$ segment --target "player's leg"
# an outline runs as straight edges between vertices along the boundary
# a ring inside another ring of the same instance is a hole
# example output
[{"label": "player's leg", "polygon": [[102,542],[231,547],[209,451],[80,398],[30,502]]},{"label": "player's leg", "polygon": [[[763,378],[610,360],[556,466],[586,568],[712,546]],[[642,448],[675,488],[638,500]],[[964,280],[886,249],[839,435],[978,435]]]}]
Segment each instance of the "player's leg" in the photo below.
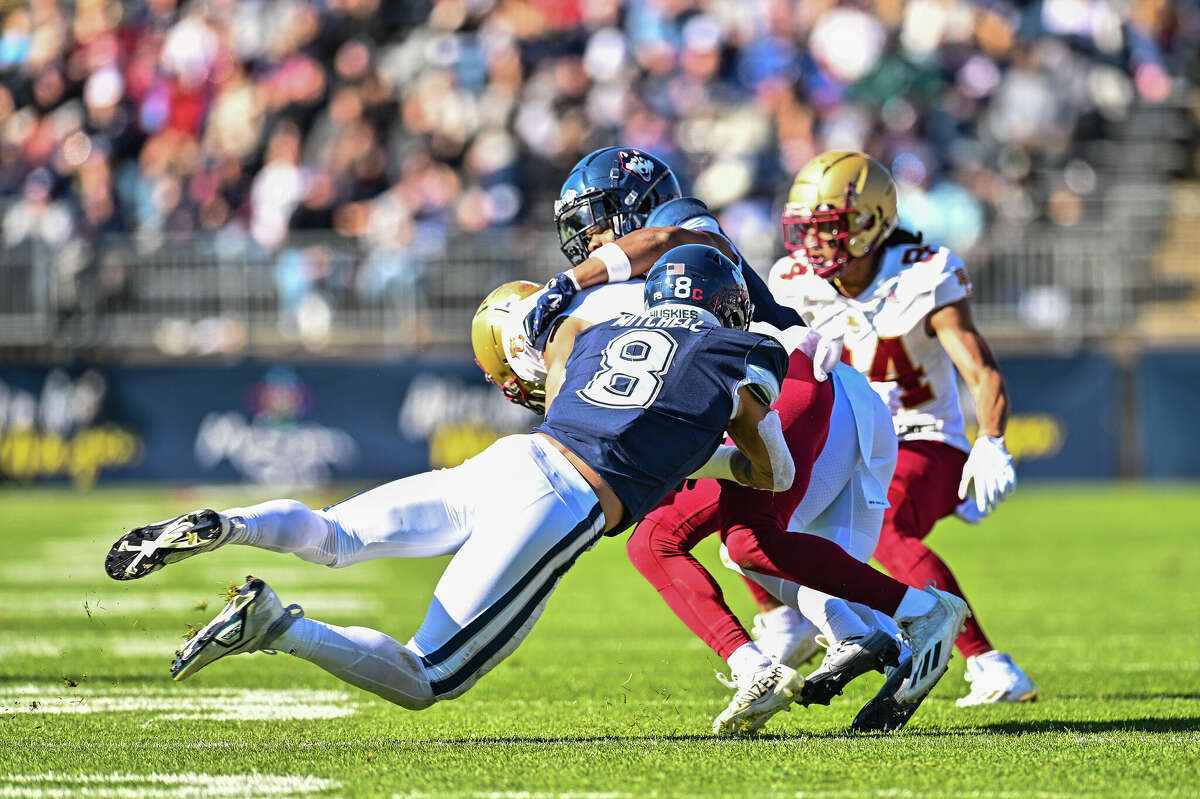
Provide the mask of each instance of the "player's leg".
[{"label": "player's leg", "polygon": [[343,566],[379,557],[427,557],[453,553],[466,538],[470,524],[464,499],[470,497],[475,481],[485,478],[486,467],[476,457],[455,468],[434,471],[397,480],[360,493],[323,510],[315,510],[293,499],[278,499],[219,512],[207,509],[188,513],[174,519],[130,531],[113,545],[106,559],[106,570],[114,579],[127,580],[144,576],[169,564],[233,543],[293,554],[320,565]]},{"label": "player's leg", "polygon": [[[914,441],[900,444],[895,474],[888,490],[889,507],[885,513],[875,559],[896,578],[917,588],[931,583],[964,599],[965,595],[950,568],[924,541],[938,520],[952,513],[958,502],[957,489],[966,454],[942,442]],[[992,645],[973,615],[966,623],[965,630],[955,643],[965,658],[991,650]]]},{"label": "player's leg", "polygon": [[311,661],[342,679],[403,706],[416,710],[463,693],[483,674],[517,647],[534,623],[559,578],[599,537],[605,521],[590,487],[558,451],[531,436],[514,436],[497,443],[480,457],[494,479],[475,485],[471,511],[475,528],[442,575],[424,623],[407,647],[382,632],[360,627],[341,627],[302,617],[296,605],[287,610],[259,580],[242,587],[246,597],[237,599],[199,635],[199,645],[186,647],[175,671],[179,680],[225,654],[275,648]]},{"label": "player's leg", "polygon": [[722,591],[711,575],[690,552],[702,540],[716,531],[719,488],[716,480],[704,479],[671,495],[643,519],[629,536],[626,547],[629,560],[662,597],[675,615],[724,660],[752,640],[724,602]]}]

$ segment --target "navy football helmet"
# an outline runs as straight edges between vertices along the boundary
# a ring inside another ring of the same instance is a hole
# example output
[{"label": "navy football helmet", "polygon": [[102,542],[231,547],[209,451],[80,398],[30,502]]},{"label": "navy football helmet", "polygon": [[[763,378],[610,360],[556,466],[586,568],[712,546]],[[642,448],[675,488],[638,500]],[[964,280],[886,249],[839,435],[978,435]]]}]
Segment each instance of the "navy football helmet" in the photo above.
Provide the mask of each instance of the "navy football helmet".
[{"label": "navy football helmet", "polygon": [[706,245],[689,244],[673,248],[658,258],[645,277],[644,301],[648,311],[665,304],[687,305],[698,308],[712,314],[722,326],[744,330],[748,328],[753,309],[746,284],[741,268],[715,248]]},{"label": "navy football helmet", "polygon": [[573,167],[562,187],[554,211],[562,251],[573,264],[580,264],[588,255],[589,237],[611,227],[618,238],[642,227],[648,214],[659,204],[681,196],[681,189],[669,166],[653,155],[634,148],[610,147],[597,150],[584,157]]}]

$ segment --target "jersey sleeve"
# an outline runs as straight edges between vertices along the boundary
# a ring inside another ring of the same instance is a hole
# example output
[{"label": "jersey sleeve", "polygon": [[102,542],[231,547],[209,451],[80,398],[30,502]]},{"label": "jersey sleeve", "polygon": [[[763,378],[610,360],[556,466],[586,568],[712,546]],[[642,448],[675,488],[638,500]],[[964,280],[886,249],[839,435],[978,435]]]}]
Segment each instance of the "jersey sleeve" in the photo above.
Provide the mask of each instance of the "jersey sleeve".
[{"label": "jersey sleeve", "polygon": [[968,297],[973,292],[973,287],[961,258],[946,248],[942,248],[935,257],[942,261],[939,278],[933,290],[934,297],[933,304],[934,309],[940,308]]},{"label": "jersey sleeve", "polygon": [[736,387],[746,386],[756,398],[765,405],[770,406],[778,399],[783,379],[787,372],[789,359],[786,351],[780,343],[773,338],[765,337],[748,352],[746,362],[746,376]]}]

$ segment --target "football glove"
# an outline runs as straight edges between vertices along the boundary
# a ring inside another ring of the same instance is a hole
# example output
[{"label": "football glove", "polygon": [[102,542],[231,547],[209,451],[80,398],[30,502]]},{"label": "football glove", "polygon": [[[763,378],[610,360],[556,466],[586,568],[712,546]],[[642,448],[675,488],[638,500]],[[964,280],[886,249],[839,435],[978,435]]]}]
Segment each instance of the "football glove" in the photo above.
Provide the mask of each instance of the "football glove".
[{"label": "football glove", "polygon": [[572,277],[566,273],[558,273],[547,283],[543,292],[538,298],[534,307],[529,311],[524,320],[524,327],[527,337],[536,347],[544,348],[546,335],[555,319],[566,309],[571,300],[580,290],[578,285]]},{"label": "football glove", "polygon": [[814,377],[820,382],[827,380],[830,373],[840,361],[844,345],[843,340],[827,338],[812,328],[806,330],[804,338],[797,344],[797,349],[805,354],[812,360]]},{"label": "football glove", "polygon": [[959,488],[959,499],[966,499],[972,483],[974,484],[974,501],[980,513],[989,513],[1015,488],[1016,477],[1011,456],[1005,446],[1004,437],[979,436],[975,442],[963,470]]}]

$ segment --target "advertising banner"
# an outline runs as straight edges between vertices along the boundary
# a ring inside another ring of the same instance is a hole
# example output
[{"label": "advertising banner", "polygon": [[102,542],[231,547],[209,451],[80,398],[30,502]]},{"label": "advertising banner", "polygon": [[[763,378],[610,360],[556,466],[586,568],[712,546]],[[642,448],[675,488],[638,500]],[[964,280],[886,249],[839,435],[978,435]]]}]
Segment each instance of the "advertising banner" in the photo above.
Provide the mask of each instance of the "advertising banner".
[{"label": "advertising banner", "polygon": [[[0,368],[0,479],[7,482],[66,481],[85,487],[100,481],[241,482],[305,486],[336,480],[382,481],[459,463],[504,434],[528,431],[538,420],[534,414],[505,401],[469,361],[412,359],[393,363],[71,368]],[[1104,356],[1083,355],[1069,358],[1009,358],[1001,363],[1013,402],[1007,439],[1022,479],[1112,477],[1118,472],[1116,367]],[[1190,421],[1180,384],[1200,388],[1200,357],[1187,361],[1149,359],[1145,368],[1147,459],[1152,474],[1197,473],[1197,456],[1185,444],[1198,438],[1172,434]],[[968,391],[961,390],[968,422],[975,422]]]},{"label": "advertising banner", "polygon": [[303,486],[341,479],[381,481],[458,463],[483,449],[500,435],[529,430],[537,416],[504,400],[471,363],[414,360],[387,364],[190,366],[161,368],[0,369],[0,480],[24,482],[57,479],[87,487],[99,480],[159,480],[185,482],[252,482]]},{"label": "advertising banner", "polygon": [[[1118,413],[1117,370],[1111,359],[1103,355],[1081,354],[1073,357],[1021,357],[1001,359],[1000,366],[1010,395],[1011,407],[1006,443],[1015,458],[1019,479],[1070,478],[1112,478],[1118,473]],[[969,438],[975,437],[975,416],[969,392],[960,385]]]},{"label": "advertising banner", "polygon": [[1148,353],[1138,360],[1136,384],[1140,398],[1139,412],[1142,441],[1141,461],[1142,474],[1148,477],[1179,478],[1200,476],[1200,416],[1196,399],[1200,394],[1200,353],[1164,353]]}]

